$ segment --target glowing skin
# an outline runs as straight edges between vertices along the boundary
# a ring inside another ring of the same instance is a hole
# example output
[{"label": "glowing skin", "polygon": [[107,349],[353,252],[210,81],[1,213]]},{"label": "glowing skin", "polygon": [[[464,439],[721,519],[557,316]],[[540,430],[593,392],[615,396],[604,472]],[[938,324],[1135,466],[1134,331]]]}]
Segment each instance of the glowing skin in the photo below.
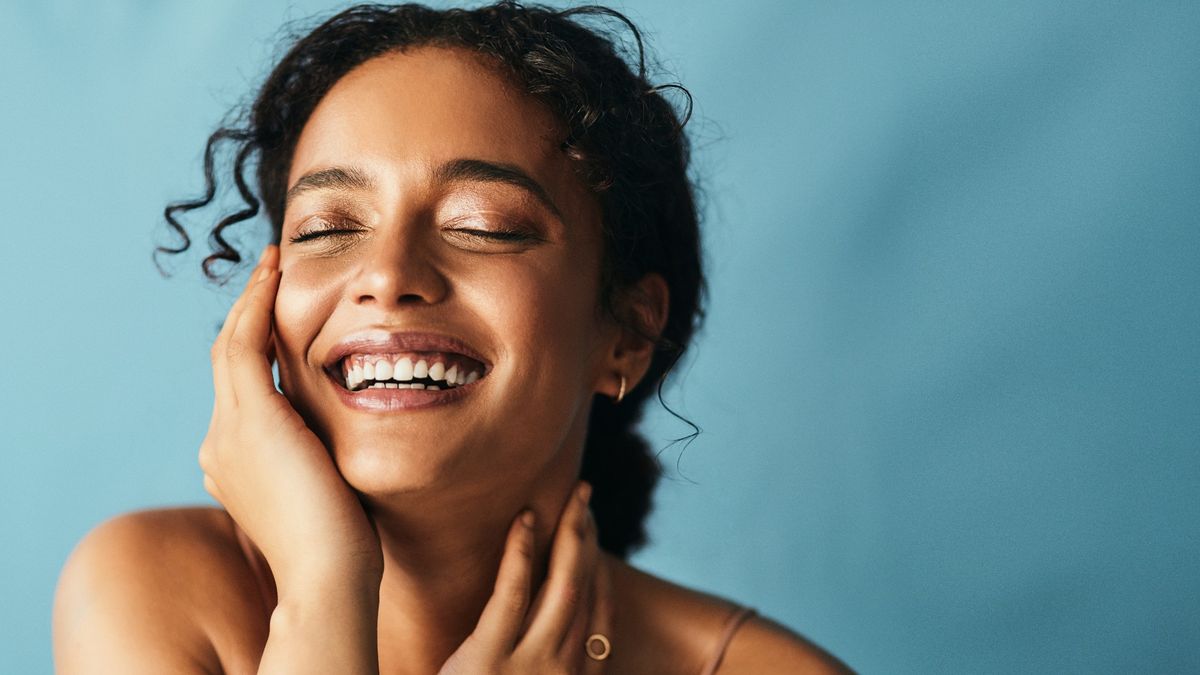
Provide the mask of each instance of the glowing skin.
[{"label": "glowing skin", "polygon": [[[423,499],[479,501],[481,495],[525,491],[526,486],[551,478],[566,488],[579,456],[591,398],[600,383],[614,378],[603,349],[615,334],[601,323],[596,310],[601,250],[599,208],[557,147],[564,134],[551,114],[471,57],[446,58],[446,50],[419,50],[369,61],[338,82],[314,111],[296,148],[288,185],[306,174],[334,167],[355,167],[373,178],[376,190],[310,190],[296,197],[287,208],[281,245],[282,276],[274,313],[283,390],[332,450],[346,482],[368,495],[393,498],[420,492]],[[467,400],[404,414],[369,414],[346,409],[323,372],[324,361],[334,343],[345,335],[368,328],[445,333],[466,341],[491,361],[492,369]],[[517,186],[466,180],[435,182],[435,168],[457,159],[475,159],[518,168],[540,183],[563,214],[563,220]],[[536,239],[528,241],[491,241],[462,234],[461,229],[493,230],[516,227]],[[329,226],[362,230],[291,244],[294,236]]]},{"label": "glowing skin", "polygon": [[[612,356],[620,335],[597,311],[602,248],[599,207],[558,147],[565,134],[551,113],[469,54],[441,49],[421,49],[368,61],[339,81],[319,104],[299,138],[288,181],[293,187],[303,176],[336,167],[353,168],[369,177],[375,189],[309,189],[288,204],[281,240],[281,271],[274,321],[283,392],[330,449],[345,481],[364,495],[368,510],[379,524],[387,566],[381,595],[423,600],[438,611],[392,615],[381,605],[381,634],[429,637],[431,625],[463,634],[471,625],[445,626],[447,614],[467,618],[487,599],[492,581],[483,574],[513,516],[526,504],[540,511],[539,523],[552,523],[577,475],[592,395],[615,387],[617,369],[624,366],[632,384],[641,375]],[[333,346],[347,335],[373,328],[441,333],[465,341],[490,363],[489,372],[460,401],[387,415],[348,409],[323,369]],[[439,180],[441,166],[466,158],[518,169],[541,185],[553,209],[519,186],[465,179]],[[460,232],[517,228],[531,238],[523,241],[495,241]],[[293,238],[325,227],[356,231],[293,243]],[[443,569],[437,579],[417,579],[418,571]]]}]

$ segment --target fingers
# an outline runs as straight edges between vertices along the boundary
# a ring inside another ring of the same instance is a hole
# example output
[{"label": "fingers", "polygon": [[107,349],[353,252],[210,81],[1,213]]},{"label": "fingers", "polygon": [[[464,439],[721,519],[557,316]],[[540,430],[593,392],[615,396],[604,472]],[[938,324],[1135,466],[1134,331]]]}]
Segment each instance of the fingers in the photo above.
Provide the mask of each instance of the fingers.
[{"label": "fingers", "polygon": [[532,580],[532,563],[534,552],[533,511],[524,511],[510,528],[493,593],[484,609],[473,635],[489,648],[507,654],[516,642],[529,604]]},{"label": "fingers", "polygon": [[272,310],[279,280],[279,271],[274,269],[264,269],[248,295],[245,305],[230,337],[227,349],[228,372],[240,405],[245,403],[248,396],[252,401],[256,396],[276,394],[270,363],[266,357],[271,343],[271,326]]},{"label": "fingers", "polygon": [[587,507],[592,487],[584,482],[574,493],[561,518],[552,548],[548,577],[540,592],[533,620],[521,643],[561,646],[568,634],[577,613],[589,614],[584,610],[598,553],[595,541],[596,536]]},{"label": "fingers", "polygon": [[[270,298],[273,302],[277,275],[272,280],[272,272],[277,267],[278,257],[278,247],[271,245],[264,249],[259,264],[252,273],[246,287],[231,308],[222,327],[213,345],[211,354],[214,374],[214,386],[217,408],[222,407],[222,401],[234,406],[238,403],[236,389],[239,385],[233,376],[234,364],[230,363],[231,346],[238,345],[232,349],[248,357],[247,339],[254,339],[252,334],[238,333],[238,327],[247,308],[257,296],[258,302],[262,303],[263,282],[268,279],[271,283]],[[260,329],[261,321],[249,327],[253,329]],[[270,319],[269,313],[266,320],[268,327]],[[234,342],[236,336],[238,343]]]},{"label": "fingers", "polygon": [[235,301],[228,313],[210,351],[214,372],[214,387],[218,405],[224,400],[236,405],[236,395],[233,389],[233,385],[228,375],[227,360],[228,343],[240,316],[250,291],[261,276],[263,270],[277,259],[277,246],[267,246],[260,256],[259,263],[252,272],[243,291]]},{"label": "fingers", "polygon": [[[585,651],[590,651],[594,654],[602,653],[603,645],[599,643],[593,646],[586,643],[588,636],[598,633],[611,640],[613,636],[612,629],[613,621],[612,586],[607,556],[601,551],[596,567],[594,578],[592,601],[592,609],[586,632],[582,639]],[[586,675],[599,675],[604,669],[604,662],[584,656],[582,672]],[[610,640],[609,649],[614,649]]]},{"label": "fingers", "polygon": [[[573,672],[577,671],[582,665],[586,638],[589,634],[591,614],[590,608],[594,605],[594,583],[589,583],[585,580],[584,596],[574,612],[559,648],[559,655],[563,662],[573,665]],[[590,521],[591,515],[588,511],[587,516]],[[594,568],[592,576],[594,579]]]},{"label": "fingers", "polygon": [[[223,418],[233,413],[238,404],[236,388],[229,359],[229,344],[236,331],[245,308],[257,290],[261,292],[262,280],[270,276],[278,260],[278,248],[272,245],[265,248],[245,288],[230,310],[222,327],[215,340],[211,351],[214,386],[214,405],[208,433],[210,438]],[[208,473],[216,469],[216,456],[213,448],[206,443],[201,446],[199,460],[201,467],[205,472],[205,488],[218,502],[222,501],[213,478]],[[268,374],[268,379],[273,383],[273,379]]]}]

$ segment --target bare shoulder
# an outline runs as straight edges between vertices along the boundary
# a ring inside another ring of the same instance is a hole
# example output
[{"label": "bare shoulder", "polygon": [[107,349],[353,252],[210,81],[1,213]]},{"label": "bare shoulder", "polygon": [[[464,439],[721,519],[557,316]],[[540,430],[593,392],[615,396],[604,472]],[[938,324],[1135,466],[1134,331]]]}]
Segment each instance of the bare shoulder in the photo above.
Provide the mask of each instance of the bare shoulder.
[{"label": "bare shoulder", "polygon": [[[618,603],[615,618],[621,627],[619,633],[635,637],[647,647],[630,666],[629,672],[689,673],[699,675],[718,657],[722,640],[730,621],[741,608],[739,604],[722,597],[683,586],[643,571],[615,558],[608,557]],[[788,673],[851,673],[850,669],[823,649],[784,626],[766,617],[755,615],[741,622],[728,645],[716,674],[721,675]],[[662,662],[655,661],[655,654],[661,655]]]},{"label": "bare shoulder", "polygon": [[253,617],[253,581],[245,574],[247,563],[237,543],[231,521],[222,509],[194,507],[139,511],[116,516],[95,527],[77,544],[62,569],[55,595],[53,627],[56,671],[60,673],[89,672],[162,672],[201,673],[230,671],[228,658],[217,655],[222,625],[232,617]]},{"label": "bare shoulder", "polygon": [[742,673],[769,674],[775,673],[788,674],[838,675],[853,672],[847,665],[811,641],[779,623],[763,616],[754,616],[746,621],[737,631],[730,642],[717,675],[736,675]]}]

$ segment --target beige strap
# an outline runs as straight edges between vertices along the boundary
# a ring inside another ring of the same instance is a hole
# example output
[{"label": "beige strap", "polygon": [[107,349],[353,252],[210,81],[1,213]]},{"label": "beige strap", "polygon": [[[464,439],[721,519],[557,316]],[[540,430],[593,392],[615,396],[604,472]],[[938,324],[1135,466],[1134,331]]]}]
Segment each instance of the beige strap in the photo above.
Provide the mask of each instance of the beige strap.
[{"label": "beige strap", "polygon": [[725,652],[735,633],[745,620],[755,615],[756,611],[749,607],[739,607],[727,621],[720,641],[715,649],[712,657],[703,671],[702,675],[714,675],[724,656]]}]

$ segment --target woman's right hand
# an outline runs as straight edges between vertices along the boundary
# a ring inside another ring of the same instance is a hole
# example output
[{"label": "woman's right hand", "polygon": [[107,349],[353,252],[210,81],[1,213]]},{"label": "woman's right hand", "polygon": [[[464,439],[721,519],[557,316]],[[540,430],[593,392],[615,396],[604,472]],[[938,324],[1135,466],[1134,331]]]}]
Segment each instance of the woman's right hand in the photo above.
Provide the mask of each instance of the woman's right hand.
[{"label": "woman's right hand", "polygon": [[[576,675],[598,675],[605,671],[608,648],[587,647],[591,634],[611,635],[613,616],[612,588],[608,567],[599,548],[597,527],[588,506],[591,484],[580,483],[560,515],[548,564],[547,575],[535,597],[531,597],[534,580],[535,548],[532,511],[525,512],[510,528],[493,591],[475,628],[441,668],[438,675],[475,675],[481,673],[505,675],[568,673]],[[586,658],[588,650],[603,657]]]},{"label": "woman's right hand", "polygon": [[276,389],[272,373],[272,313],[281,273],[278,267],[278,246],[267,246],[246,288],[231,309],[211,351],[215,396],[212,421],[198,454],[206,491],[219,501],[265,556],[282,596],[289,588],[300,588],[321,577],[355,578],[368,583],[382,574],[382,555],[378,537],[356,495],[338,472],[330,454],[283,394]]}]

